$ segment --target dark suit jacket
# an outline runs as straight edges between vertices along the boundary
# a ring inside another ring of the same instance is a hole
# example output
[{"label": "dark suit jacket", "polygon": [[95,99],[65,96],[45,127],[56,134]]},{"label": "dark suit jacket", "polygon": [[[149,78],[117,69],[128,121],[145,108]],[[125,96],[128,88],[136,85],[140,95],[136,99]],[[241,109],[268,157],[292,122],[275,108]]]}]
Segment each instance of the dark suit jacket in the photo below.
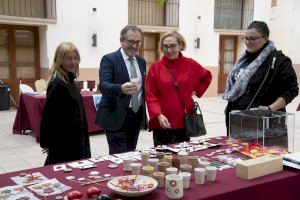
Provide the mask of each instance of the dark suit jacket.
[{"label": "dark suit jacket", "polygon": [[[124,61],[121,53],[120,49],[103,57],[100,64],[99,75],[99,81],[100,79],[99,88],[102,96],[97,113],[95,123],[101,127],[107,130],[114,131],[118,131],[121,127],[124,121],[129,105],[131,96],[122,93],[121,89],[121,85],[125,83],[131,81]],[[137,60],[142,77],[143,99],[143,110],[144,121],[146,120],[145,103],[145,85],[146,67],[146,63],[144,59],[139,56],[135,56]]]}]

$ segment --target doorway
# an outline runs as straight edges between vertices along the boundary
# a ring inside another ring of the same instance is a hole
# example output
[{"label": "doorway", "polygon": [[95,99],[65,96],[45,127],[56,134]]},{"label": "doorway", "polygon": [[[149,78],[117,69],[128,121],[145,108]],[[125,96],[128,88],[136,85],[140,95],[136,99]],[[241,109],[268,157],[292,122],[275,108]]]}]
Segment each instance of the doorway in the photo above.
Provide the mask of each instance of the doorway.
[{"label": "doorway", "polygon": [[140,53],[139,53],[146,61],[146,71],[147,73],[151,64],[151,63],[159,59],[158,49],[159,37],[159,33],[144,33],[144,37],[142,45],[140,49]]},{"label": "doorway", "polygon": [[219,59],[219,63],[218,82],[218,93],[224,93],[226,86],[226,82],[228,75],[236,61],[237,57],[237,36],[223,35],[221,37],[220,35]]},{"label": "doorway", "polygon": [[34,88],[34,81],[40,78],[40,69],[39,50],[38,27],[29,26],[25,26],[9,25],[0,24],[0,78],[2,81],[10,86],[10,92],[14,100],[17,102],[19,101],[19,86],[20,82],[28,85]]}]

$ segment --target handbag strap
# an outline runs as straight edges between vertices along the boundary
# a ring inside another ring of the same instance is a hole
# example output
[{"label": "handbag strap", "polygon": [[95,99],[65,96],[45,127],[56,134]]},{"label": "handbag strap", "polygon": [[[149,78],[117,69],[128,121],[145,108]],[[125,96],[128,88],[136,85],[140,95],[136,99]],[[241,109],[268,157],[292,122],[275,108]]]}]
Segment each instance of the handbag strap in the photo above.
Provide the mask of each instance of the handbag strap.
[{"label": "handbag strap", "polygon": [[265,82],[269,74],[270,70],[270,69],[274,69],[275,68],[276,56],[277,50],[274,50],[272,53],[272,62],[267,69],[267,71],[264,77],[264,78],[255,94],[250,103],[247,107],[246,110],[248,110],[252,107],[251,106],[256,98],[261,89]]},{"label": "handbag strap", "polygon": [[177,92],[182,106],[184,110],[185,115],[187,112],[185,107],[183,101],[181,94],[179,90],[179,86],[178,82],[175,77],[171,70],[170,69],[166,67],[173,79],[175,88]]}]

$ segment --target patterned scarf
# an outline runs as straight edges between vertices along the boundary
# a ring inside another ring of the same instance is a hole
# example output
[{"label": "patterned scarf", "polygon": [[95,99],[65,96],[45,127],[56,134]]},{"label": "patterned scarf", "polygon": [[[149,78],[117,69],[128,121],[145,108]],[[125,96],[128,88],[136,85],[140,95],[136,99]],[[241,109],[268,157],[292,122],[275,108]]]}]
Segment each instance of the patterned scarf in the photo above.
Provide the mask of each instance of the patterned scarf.
[{"label": "patterned scarf", "polygon": [[[223,96],[223,99],[233,102],[234,101],[238,98],[243,95],[248,85],[249,81],[253,75],[266,59],[275,48],[274,44],[273,42],[269,40],[269,44],[265,47],[256,59],[254,60],[249,64],[247,61],[247,57],[246,52],[244,52],[239,60],[234,64],[233,68],[229,74],[227,78],[227,80],[225,92]],[[235,82],[233,84],[232,77],[233,76],[235,76],[236,72],[239,72],[241,68],[245,69],[240,73],[238,75]]]}]

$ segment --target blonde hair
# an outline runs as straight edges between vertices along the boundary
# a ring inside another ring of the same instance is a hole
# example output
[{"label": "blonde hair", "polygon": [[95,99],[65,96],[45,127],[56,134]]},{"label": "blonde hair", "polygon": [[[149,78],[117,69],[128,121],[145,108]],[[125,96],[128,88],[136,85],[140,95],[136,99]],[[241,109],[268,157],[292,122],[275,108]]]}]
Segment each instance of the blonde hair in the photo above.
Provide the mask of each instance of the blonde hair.
[{"label": "blonde hair", "polygon": [[68,53],[73,51],[74,52],[75,52],[78,58],[78,60],[75,72],[77,78],[79,75],[79,71],[80,55],[78,50],[73,43],[69,42],[64,42],[60,44],[56,49],[53,61],[53,63],[50,70],[49,75],[48,83],[55,78],[58,77],[64,82],[66,83],[69,81],[68,78],[67,72],[62,69],[62,65],[65,60]]},{"label": "blonde hair", "polygon": [[177,38],[176,39],[178,44],[181,45],[180,51],[182,51],[186,49],[186,42],[184,38],[181,34],[176,31],[171,31],[173,32],[168,32],[164,34],[161,38],[159,43],[160,45],[160,50],[163,51],[162,46],[163,46],[163,42],[166,38],[171,37]]}]

